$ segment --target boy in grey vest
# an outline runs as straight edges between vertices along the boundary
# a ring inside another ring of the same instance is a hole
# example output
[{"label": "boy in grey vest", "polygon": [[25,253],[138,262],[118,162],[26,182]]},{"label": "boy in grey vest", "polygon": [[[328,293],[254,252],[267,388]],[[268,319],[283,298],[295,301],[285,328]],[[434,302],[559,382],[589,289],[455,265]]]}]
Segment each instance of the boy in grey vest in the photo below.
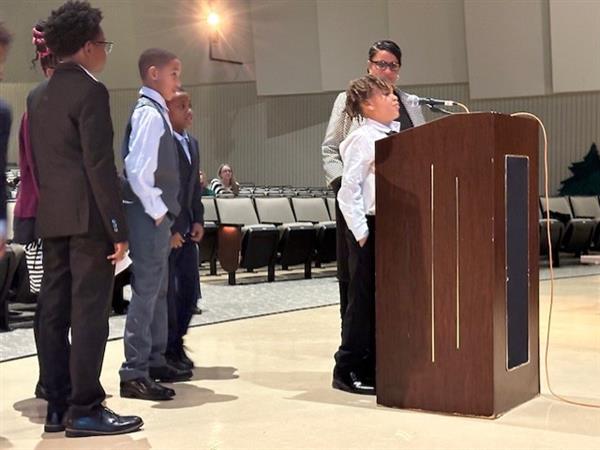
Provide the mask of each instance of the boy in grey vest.
[{"label": "boy in grey vest", "polygon": [[168,327],[167,302],[168,276],[168,262],[170,247],[170,228],[181,210],[178,198],[180,184],[177,152],[166,102],[172,99],[180,84],[181,61],[172,53],[161,49],[149,49],[142,53],[138,63],[143,86],[127,127],[123,147],[124,169],[124,196],[126,214],[129,227],[130,253],[132,261],[132,296],[125,327],[124,342],[125,360],[120,369],[120,393],[122,397],[136,398],[148,400],[169,400],[175,395],[175,391],[156,382],[184,381],[192,377],[191,370],[180,370],[168,365],[165,358]]}]

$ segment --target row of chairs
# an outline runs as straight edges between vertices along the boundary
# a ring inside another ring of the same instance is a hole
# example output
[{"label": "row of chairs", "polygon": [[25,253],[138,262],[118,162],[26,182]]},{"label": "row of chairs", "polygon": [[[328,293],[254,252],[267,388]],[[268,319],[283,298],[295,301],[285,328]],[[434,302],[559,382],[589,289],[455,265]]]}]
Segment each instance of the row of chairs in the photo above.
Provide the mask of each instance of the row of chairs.
[{"label": "row of chairs", "polygon": [[240,185],[239,196],[244,197],[308,197],[334,197],[333,191],[325,187],[304,187],[282,186],[258,186],[247,184]]},{"label": "row of chairs", "polygon": [[549,252],[548,243],[548,221],[545,211],[550,210],[550,235],[553,252],[553,262],[555,266],[560,266],[560,251],[577,255],[586,254],[590,251],[600,251],[600,196],[571,196],[569,197],[549,197],[547,203],[545,197],[540,197],[540,253],[547,256]]},{"label": "row of chairs", "polygon": [[250,271],[267,266],[268,281],[273,281],[275,277],[275,267],[278,263],[283,270],[287,270],[290,266],[304,264],[304,278],[311,278],[311,270],[313,261],[318,268],[323,263],[335,261],[336,251],[335,199],[331,197],[257,197],[222,198],[204,197],[202,200],[205,212],[205,234],[200,246],[202,262],[210,262],[210,274],[216,274],[218,260],[221,266],[228,274],[229,284],[234,285],[236,281],[236,272],[241,268]]}]

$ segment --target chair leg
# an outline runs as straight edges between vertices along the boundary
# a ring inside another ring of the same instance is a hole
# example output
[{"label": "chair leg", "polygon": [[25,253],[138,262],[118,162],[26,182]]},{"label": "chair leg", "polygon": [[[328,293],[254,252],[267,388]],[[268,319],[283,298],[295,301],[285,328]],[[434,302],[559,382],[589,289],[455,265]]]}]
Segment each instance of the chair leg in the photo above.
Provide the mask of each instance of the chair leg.
[{"label": "chair leg", "polygon": [[217,275],[217,261],[216,257],[215,257],[210,260],[210,275]]},{"label": "chair leg", "polygon": [[268,282],[273,282],[275,278],[275,264],[273,263],[268,266]]},{"label": "chair leg", "polygon": [[236,273],[234,272],[229,272],[228,277],[228,284],[231,285],[236,285]]},{"label": "chair leg", "polygon": [[312,265],[310,257],[305,263],[305,267],[304,274],[305,279],[311,279],[312,277]]}]

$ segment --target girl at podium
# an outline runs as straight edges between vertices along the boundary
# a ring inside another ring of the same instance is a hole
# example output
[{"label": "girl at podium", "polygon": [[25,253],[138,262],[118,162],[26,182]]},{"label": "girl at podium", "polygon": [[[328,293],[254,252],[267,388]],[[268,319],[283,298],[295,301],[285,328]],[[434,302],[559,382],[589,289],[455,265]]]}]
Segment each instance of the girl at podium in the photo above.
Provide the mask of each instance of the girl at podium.
[{"label": "girl at podium", "polygon": [[394,121],[399,115],[399,102],[390,83],[373,75],[367,75],[351,82],[346,92],[345,113],[352,118],[361,118],[361,126],[352,132],[340,145],[340,152],[343,163],[342,183],[337,197],[341,211],[348,225],[345,236],[349,252],[348,256],[349,274],[348,304],[342,321],[342,337],[340,346],[335,355],[335,365],[332,386],[337,389],[353,393],[371,395],[375,392],[375,142],[399,131],[401,123]]}]

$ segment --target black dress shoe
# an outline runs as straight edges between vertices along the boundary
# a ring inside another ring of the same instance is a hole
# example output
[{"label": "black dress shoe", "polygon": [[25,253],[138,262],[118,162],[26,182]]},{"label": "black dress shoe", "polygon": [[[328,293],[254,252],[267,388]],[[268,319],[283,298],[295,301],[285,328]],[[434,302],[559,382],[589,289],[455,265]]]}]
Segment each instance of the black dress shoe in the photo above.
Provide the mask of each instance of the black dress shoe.
[{"label": "black dress shoe", "polygon": [[65,435],[68,437],[79,437],[122,434],[137,431],[142,427],[143,423],[142,419],[137,416],[120,416],[109,409],[105,407],[100,407],[93,415],[74,418],[68,418],[66,422],[66,430]]},{"label": "black dress shoe", "polygon": [[171,382],[186,381],[190,380],[193,375],[192,370],[181,370],[171,366],[167,364],[167,365],[160,367],[150,367],[149,372],[149,377],[154,380],[164,382]]},{"label": "black dress shoe", "polygon": [[139,378],[128,381],[124,381],[120,383],[120,396],[126,398],[133,398],[145,400],[157,401],[170,400],[175,395],[175,391],[169,388],[160,385],[152,380],[145,378]]},{"label": "black dress shoe", "polygon": [[344,371],[335,369],[333,376],[332,387],[347,392],[365,395],[375,395],[375,388],[372,384],[368,384],[366,380],[360,376],[357,372],[351,370],[349,371]]},{"label": "black dress shoe", "polygon": [[65,430],[64,422],[66,410],[56,410],[49,408],[47,413],[46,420],[44,426],[44,431],[48,433],[52,433],[61,432]]},{"label": "black dress shoe", "polygon": [[46,390],[39,380],[38,381],[35,388],[35,394],[34,392],[35,397],[39,399],[46,400],[47,398]]}]

